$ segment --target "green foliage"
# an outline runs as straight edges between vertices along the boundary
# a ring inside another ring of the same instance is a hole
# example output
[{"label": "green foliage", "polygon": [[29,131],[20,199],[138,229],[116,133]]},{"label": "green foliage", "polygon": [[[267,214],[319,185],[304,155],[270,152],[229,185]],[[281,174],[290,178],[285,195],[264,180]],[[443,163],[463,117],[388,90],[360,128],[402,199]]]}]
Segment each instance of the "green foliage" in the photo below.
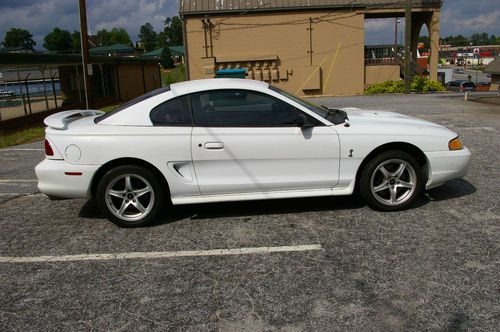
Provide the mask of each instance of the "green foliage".
[{"label": "green foliage", "polygon": [[367,95],[382,94],[389,93],[403,93],[404,91],[404,82],[401,80],[395,81],[390,80],[383,82],[383,83],[370,85],[365,91],[366,96]]},{"label": "green foliage", "polygon": [[170,71],[162,71],[161,76],[162,82],[162,86],[164,86],[178,82],[185,81],[185,68],[183,64],[180,64],[174,69]]},{"label": "green foliage", "polygon": [[162,51],[160,58],[161,62],[161,66],[165,69],[170,69],[174,67],[174,62],[172,58],[172,54],[170,48],[167,46],[165,46]]},{"label": "green foliage", "polygon": [[[389,80],[379,84],[373,84],[366,88],[364,94],[367,95],[381,94],[396,93],[404,93],[404,80],[393,81]],[[416,76],[411,84],[411,91],[419,93],[426,92],[441,91],[445,91],[445,89],[439,82],[433,81],[421,76]]]},{"label": "green foliage", "polygon": [[60,28],[56,27],[53,31],[47,34],[44,38],[44,42],[43,47],[50,51],[58,53],[69,53],[72,49],[72,37],[69,31],[65,30],[61,30]]},{"label": "green foliage", "polygon": [[20,28],[12,28],[6,32],[5,37],[3,42],[3,46],[7,48],[15,48],[19,47],[26,50],[32,50],[36,43],[33,39],[33,35],[27,30]]},{"label": "green foliage", "polygon": [[111,31],[104,29],[97,31],[97,40],[98,46],[107,46],[115,44],[121,44],[132,45],[131,39],[127,32],[124,28],[118,28],[114,27]]},{"label": "green foliage", "polygon": [[484,32],[482,33],[474,33],[468,38],[462,35],[452,36],[448,36],[441,39],[441,44],[446,44],[454,46],[468,46],[471,42],[473,46],[490,45],[500,45],[500,39],[494,35],[490,35]]},{"label": "green foliage", "polygon": [[423,92],[425,84],[428,79],[421,76],[415,76],[412,82],[411,83],[411,91],[414,92]]},{"label": "green foliage", "polygon": [[426,81],[423,88],[423,92],[429,92],[436,91],[434,92],[444,91],[446,90],[444,86],[440,83],[436,81],[430,80],[426,80]]},{"label": "green foliage", "polygon": [[162,47],[167,45],[174,46],[178,46],[183,45],[182,23],[181,19],[177,16],[173,16],[172,18],[168,17],[164,22],[165,25],[163,31],[158,34],[158,44]]},{"label": "green foliage", "polygon": [[78,31],[74,31],[71,35],[72,41],[71,46],[72,44],[72,50],[75,52],[80,53],[81,47],[80,32]]},{"label": "green foliage", "polygon": [[141,26],[140,29],[138,36],[143,45],[144,48],[146,52],[153,50],[157,47],[157,42],[158,38],[157,34],[154,30],[152,25],[148,22],[147,23]]}]

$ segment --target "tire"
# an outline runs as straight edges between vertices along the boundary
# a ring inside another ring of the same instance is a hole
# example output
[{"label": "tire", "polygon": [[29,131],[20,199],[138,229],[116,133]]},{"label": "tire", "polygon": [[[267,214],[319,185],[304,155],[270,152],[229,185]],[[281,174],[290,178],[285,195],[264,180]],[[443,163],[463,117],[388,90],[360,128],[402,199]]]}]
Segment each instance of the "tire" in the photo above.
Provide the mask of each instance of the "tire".
[{"label": "tire", "polygon": [[412,205],[419,197],[422,193],[424,186],[426,180],[422,168],[413,156],[404,151],[394,150],[383,152],[372,159],[368,162],[362,171],[360,179],[360,192],[362,197],[371,208],[381,211],[398,211],[403,210]]},{"label": "tire", "polygon": [[152,222],[160,213],[165,203],[165,189],[162,184],[152,172],[145,167],[132,165],[120,166],[110,170],[103,176],[98,185],[96,196],[98,205],[102,212],[106,214],[107,218],[118,226],[128,228],[145,226]]}]

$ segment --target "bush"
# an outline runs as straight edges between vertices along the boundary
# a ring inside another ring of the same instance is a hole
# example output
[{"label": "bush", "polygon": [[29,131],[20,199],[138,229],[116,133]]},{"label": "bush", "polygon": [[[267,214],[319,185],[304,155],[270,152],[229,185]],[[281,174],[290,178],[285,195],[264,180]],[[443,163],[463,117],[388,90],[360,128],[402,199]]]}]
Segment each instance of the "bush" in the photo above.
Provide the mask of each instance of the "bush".
[{"label": "bush", "polygon": [[[394,93],[404,93],[404,80],[393,81],[389,80],[382,83],[370,85],[370,86],[366,88],[364,94],[367,95],[381,94]],[[416,76],[411,84],[411,91],[421,93],[421,92],[440,91],[444,91],[445,89],[439,82],[433,81],[421,76]]]},{"label": "bush", "polygon": [[427,80],[425,83],[423,92],[436,91],[444,91],[446,90],[444,86],[440,83],[436,81],[431,80]]},{"label": "bush", "polygon": [[370,85],[365,91],[365,94],[368,95],[378,94],[389,93],[403,93],[404,91],[404,82],[400,80],[398,81],[393,81],[389,80],[379,84]]}]

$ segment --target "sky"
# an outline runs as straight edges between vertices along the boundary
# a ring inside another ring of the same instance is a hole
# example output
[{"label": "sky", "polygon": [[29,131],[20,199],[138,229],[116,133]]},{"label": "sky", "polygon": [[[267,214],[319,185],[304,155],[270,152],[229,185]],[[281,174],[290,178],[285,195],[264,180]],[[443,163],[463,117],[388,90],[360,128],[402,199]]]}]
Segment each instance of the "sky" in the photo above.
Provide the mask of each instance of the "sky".
[{"label": "sky", "polygon": [[[0,41],[3,41],[6,31],[13,27],[23,28],[28,30],[32,33],[37,44],[35,49],[43,49],[43,37],[55,27],[71,31],[79,30],[78,0],[0,0]],[[122,27],[126,29],[134,42],[138,40],[137,36],[140,26],[149,21],[158,33],[163,27],[164,18],[178,15],[178,0],[87,0],[87,13],[90,32],[94,33],[101,29],[111,29],[115,27]],[[500,0],[445,0],[441,15],[441,37],[459,34],[468,36],[476,32],[486,32],[490,34],[500,35]],[[366,20],[366,44],[389,44],[394,42],[394,18],[384,20]],[[420,35],[427,35],[428,31],[424,27]]]}]

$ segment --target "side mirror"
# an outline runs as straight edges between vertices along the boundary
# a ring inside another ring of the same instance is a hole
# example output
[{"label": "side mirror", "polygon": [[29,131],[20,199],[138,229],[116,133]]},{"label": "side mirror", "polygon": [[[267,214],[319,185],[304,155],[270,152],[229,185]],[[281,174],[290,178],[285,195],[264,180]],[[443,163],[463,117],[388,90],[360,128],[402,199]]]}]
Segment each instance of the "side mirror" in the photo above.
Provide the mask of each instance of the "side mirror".
[{"label": "side mirror", "polygon": [[314,125],[308,121],[306,116],[303,114],[300,113],[297,115],[296,122],[297,127],[304,128],[314,127]]}]

